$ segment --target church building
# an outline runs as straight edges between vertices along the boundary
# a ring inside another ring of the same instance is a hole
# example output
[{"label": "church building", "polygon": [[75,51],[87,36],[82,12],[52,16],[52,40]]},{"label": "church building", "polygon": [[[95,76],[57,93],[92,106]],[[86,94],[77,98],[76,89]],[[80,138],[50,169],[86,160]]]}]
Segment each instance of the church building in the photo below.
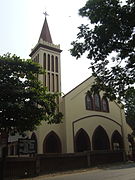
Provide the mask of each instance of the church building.
[{"label": "church building", "polygon": [[[38,154],[55,153],[70,153],[87,151],[100,150],[114,150],[124,149],[127,154],[130,152],[130,143],[128,140],[129,128],[126,122],[125,117],[124,111],[116,101],[110,101],[105,97],[103,96],[103,92],[97,94],[91,95],[87,92],[89,92],[90,88],[94,81],[94,77],[90,77],[84,81],[65,95],[58,99],[59,106],[59,110],[63,113],[64,118],[62,123],[55,125],[56,124],[50,125],[44,122],[39,126],[35,132],[29,134],[29,138],[36,140],[36,151]],[[61,92],[61,52],[60,45],[56,45],[53,43],[46,16],[44,22],[41,32],[37,45],[31,50],[30,56],[32,60],[38,62],[46,71],[46,75],[40,75],[39,79],[42,81],[44,86],[47,86],[50,92]]]}]

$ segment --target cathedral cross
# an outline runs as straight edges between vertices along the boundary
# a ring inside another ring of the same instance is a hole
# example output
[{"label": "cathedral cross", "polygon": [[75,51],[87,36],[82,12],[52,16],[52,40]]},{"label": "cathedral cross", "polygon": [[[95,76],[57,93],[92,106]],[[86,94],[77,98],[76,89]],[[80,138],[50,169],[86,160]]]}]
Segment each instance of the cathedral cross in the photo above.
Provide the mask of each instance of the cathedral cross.
[{"label": "cathedral cross", "polygon": [[45,17],[49,15],[48,14],[46,11],[43,13],[45,16]]}]

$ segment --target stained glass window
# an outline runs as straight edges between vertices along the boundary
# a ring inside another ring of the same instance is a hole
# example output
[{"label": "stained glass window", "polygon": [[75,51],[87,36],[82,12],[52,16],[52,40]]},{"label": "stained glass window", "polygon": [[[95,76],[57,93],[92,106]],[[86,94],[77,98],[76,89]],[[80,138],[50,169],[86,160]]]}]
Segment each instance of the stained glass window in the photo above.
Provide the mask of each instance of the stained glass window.
[{"label": "stained glass window", "polygon": [[85,97],[85,102],[87,111],[88,110],[93,110],[93,101],[91,96],[87,94]]},{"label": "stained glass window", "polygon": [[100,110],[101,110],[100,98],[99,94],[95,93],[97,94],[94,94],[94,109],[99,111]]}]

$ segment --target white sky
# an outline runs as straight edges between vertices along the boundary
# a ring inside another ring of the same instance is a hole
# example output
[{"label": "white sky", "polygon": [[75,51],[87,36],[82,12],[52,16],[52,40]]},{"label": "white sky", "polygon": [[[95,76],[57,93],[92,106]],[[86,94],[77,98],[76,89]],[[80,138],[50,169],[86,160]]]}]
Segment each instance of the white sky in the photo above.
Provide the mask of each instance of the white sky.
[{"label": "white sky", "polygon": [[88,70],[89,65],[89,61],[85,58],[77,60],[71,56],[69,51],[71,42],[76,39],[76,35],[78,31],[77,27],[84,23],[88,21],[86,19],[82,18],[78,15],[78,9],[84,6],[87,0],[25,0],[0,0],[0,56],[8,52],[15,54],[21,57],[26,59],[28,58],[32,48],[35,46],[39,38],[42,27],[44,21],[44,17],[43,12],[46,11],[49,15],[47,19],[49,27],[54,44],[60,44],[61,48],[63,51],[61,54],[62,88],[62,92],[66,93],[83,81],[91,75],[90,70]]}]

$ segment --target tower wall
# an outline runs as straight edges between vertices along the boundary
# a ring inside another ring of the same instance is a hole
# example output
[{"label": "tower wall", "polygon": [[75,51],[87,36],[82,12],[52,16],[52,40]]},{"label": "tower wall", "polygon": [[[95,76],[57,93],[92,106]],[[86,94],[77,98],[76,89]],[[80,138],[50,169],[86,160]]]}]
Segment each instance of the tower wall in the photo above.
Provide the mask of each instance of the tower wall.
[{"label": "tower wall", "polygon": [[60,47],[59,45],[56,45],[43,41],[41,38],[39,42],[32,51],[31,56],[32,60],[39,63],[43,68],[45,70],[45,74],[39,76],[39,80],[43,83],[44,86],[48,87],[48,90],[51,92],[61,92],[61,70],[60,63],[61,65],[60,52],[61,52]]},{"label": "tower wall", "polygon": [[[38,76],[38,78],[42,83],[42,84],[48,88],[49,92],[53,93],[56,92],[61,92],[61,64],[60,53],[62,52],[60,49],[60,45],[56,45],[52,43],[52,39],[51,36],[47,22],[46,17],[44,23],[39,40],[37,44],[32,50],[30,55],[32,60],[35,62],[39,63],[44,70],[45,70],[45,74],[41,75]],[[35,132],[37,139],[37,153],[44,153],[44,143],[48,134],[56,134],[58,137],[61,144],[61,152],[66,152],[65,130],[65,124],[64,122],[59,124],[47,124],[46,122],[42,122],[42,123],[37,129]],[[57,98],[57,103],[59,106],[60,101],[60,97],[58,100]]]}]

